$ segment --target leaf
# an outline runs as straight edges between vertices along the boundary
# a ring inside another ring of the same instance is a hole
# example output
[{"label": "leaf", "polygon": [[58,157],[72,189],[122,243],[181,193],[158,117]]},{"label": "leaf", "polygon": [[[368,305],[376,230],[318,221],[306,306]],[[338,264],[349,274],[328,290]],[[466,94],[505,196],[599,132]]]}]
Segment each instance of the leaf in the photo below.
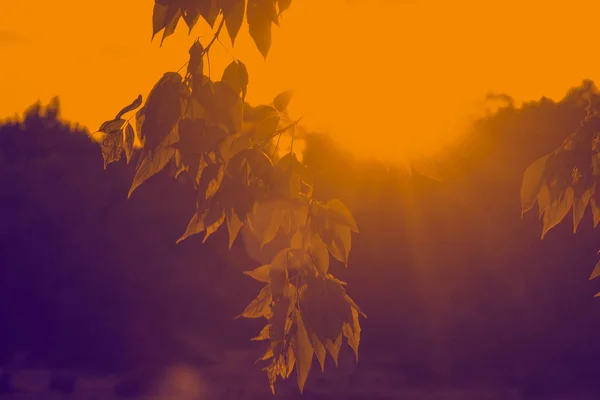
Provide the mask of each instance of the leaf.
[{"label": "leaf", "polygon": [[329,246],[329,250],[333,257],[344,263],[347,266],[349,254],[351,249],[351,231],[347,226],[335,225],[332,231],[332,240]]},{"label": "leaf", "polygon": [[294,94],[294,90],[287,90],[277,95],[274,99],[273,104],[274,106],[278,111],[283,113],[287,108]]},{"label": "leaf", "polygon": [[151,91],[146,100],[143,123],[142,121],[141,129],[138,133],[143,147],[154,149],[170,134],[180,118],[182,108],[181,93],[182,77],[177,73],[167,71]]},{"label": "leaf", "polygon": [[270,283],[271,282],[270,273],[271,265],[269,264],[264,264],[251,271],[246,271],[243,273],[260,282]]},{"label": "leaf", "polygon": [[264,317],[269,314],[272,297],[271,294],[271,286],[270,284],[263,287],[255,299],[248,305],[244,311],[240,316],[251,319],[254,319]]},{"label": "leaf", "polygon": [[186,239],[191,236],[200,233],[204,231],[205,227],[204,222],[204,218],[207,213],[202,213],[196,212],[193,216],[189,222],[185,232],[176,242],[178,244]]},{"label": "leaf", "polygon": [[142,95],[140,94],[132,103],[125,107],[116,115],[115,120],[120,120],[123,115],[140,107],[142,103]]},{"label": "leaf", "polygon": [[246,5],[244,0],[225,0],[226,3],[230,4],[230,7],[222,6],[224,12],[225,24],[233,47],[235,44],[235,40],[240,30],[244,18]]},{"label": "leaf", "polygon": [[181,11],[178,7],[175,16],[168,23],[165,27],[163,33],[163,37],[162,35],[160,46],[163,44],[165,39],[170,36],[175,32],[177,25],[179,21],[182,16]]},{"label": "leaf", "polygon": [[522,209],[522,214],[530,210],[533,206],[536,200],[538,194],[543,183],[543,176],[547,161],[550,156],[550,153],[538,159],[529,166],[526,170],[523,177],[520,194]]},{"label": "leaf", "polygon": [[280,120],[280,116],[270,116],[258,124],[255,131],[254,135],[254,139],[259,142],[261,142],[272,138],[275,136]]},{"label": "leaf", "polygon": [[324,276],[328,272],[329,266],[329,253],[326,245],[317,234],[311,234],[311,240],[310,244],[311,252],[315,265],[319,273]]},{"label": "leaf", "polygon": [[326,357],[326,350],[324,345],[318,337],[315,332],[311,332],[311,342],[316,356],[319,363],[321,367],[322,372],[324,372]]},{"label": "leaf", "polygon": [[[266,325],[260,332],[257,336],[251,339],[253,341],[259,341],[266,340],[270,339],[269,330],[270,332],[270,325]],[[270,349],[271,351],[272,353],[272,349]],[[262,357],[261,360],[263,360]]]},{"label": "leaf", "polygon": [[153,29],[152,40],[155,35],[163,29],[167,27],[174,20],[179,12],[180,12],[179,5],[174,1],[167,3],[159,1],[155,1],[153,12]]},{"label": "leaf", "polygon": [[598,261],[589,279],[590,280],[592,280],[600,276],[600,261]]},{"label": "leaf", "polygon": [[254,204],[253,211],[248,216],[249,227],[254,234],[260,241],[261,247],[271,242],[276,236],[281,225],[282,217],[282,209],[285,205],[285,201],[260,201]]},{"label": "leaf", "polygon": [[107,134],[120,132],[126,122],[125,120],[121,119],[116,119],[108,121],[107,121],[103,123],[100,127],[98,131],[100,132],[107,133]]},{"label": "leaf", "polygon": [[347,339],[348,344],[353,350],[355,354],[356,362],[358,362],[358,353],[359,349],[360,339],[361,330],[359,320],[359,314],[356,309],[352,308],[352,323],[344,323],[342,330],[344,335]]},{"label": "leaf", "polygon": [[283,249],[277,253],[270,264],[269,273],[269,279],[271,283],[272,296],[275,298],[286,295],[286,290],[289,286],[287,265],[288,255],[289,254],[288,249]]},{"label": "leaf", "polygon": [[338,199],[330,199],[326,205],[330,212],[329,215],[336,222],[348,226],[353,232],[357,233],[359,232],[358,227],[351,213],[345,205]]},{"label": "leaf", "polygon": [[302,318],[300,312],[295,312],[296,332],[294,343],[294,353],[296,361],[297,381],[300,391],[302,394],[312,364],[313,354],[314,351],[312,346],[305,326]]},{"label": "leaf", "polygon": [[328,351],[332,357],[335,363],[336,367],[339,367],[338,362],[339,352],[341,347],[342,341],[342,334],[341,331],[339,335],[334,342],[332,339],[327,339],[325,345]]},{"label": "leaf", "polygon": [[271,46],[272,36],[271,28],[272,20],[271,16],[274,10],[275,5],[274,0],[248,0],[246,15],[249,28],[249,33],[262,56],[266,59]]},{"label": "leaf", "polygon": [[228,229],[229,233],[229,249],[231,249],[234,242],[243,224],[243,223],[238,216],[236,211],[230,207],[226,213]]},{"label": "leaf", "polygon": [[118,162],[121,156],[123,145],[123,134],[119,131],[114,131],[110,133],[107,133],[104,139],[102,140],[101,145],[102,154],[104,162],[104,169],[106,170],[108,164],[114,162]]},{"label": "leaf", "polygon": [[130,198],[135,189],[148,179],[162,170],[173,157],[176,150],[171,147],[163,147],[158,149],[153,153],[147,150],[143,150],[140,159],[133,182],[128,194],[128,198]]},{"label": "leaf", "polygon": [[213,204],[208,211],[204,221],[206,233],[202,243],[205,243],[212,234],[217,231],[220,226],[224,223],[225,219],[225,213],[223,208],[218,205]]},{"label": "leaf", "polygon": [[195,79],[203,80],[203,59],[204,49],[202,45],[197,38],[192,45],[189,50],[189,54],[190,58],[187,67],[187,74],[192,76]]},{"label": "leaf", "polygon": [[543,228],[541,238],[543,239],[547,232],[559,223],[560,223],[570,210],[573,204],[573,197],[574,193],[572,188],[570,186],[559,195],[559,198],[553,201],[545,212],[543,218]]},{"label": "leaf", "polygon": [[190,0],[186,2],[184,9],[182,7],[182,17],[188,27],[188,35],[190,34],[193,28],[197,22],[200,15],[199,8],[195,0]]},{"label": "leaf", "polygon": [[131,159],[133,153],[133,149],[135,138],[135,136],[133,128],[131,124],[127,123],[125,127],[123,132],[124,138],[124,145],[127,161],[127,163],[129,163]]},{"label": "leaf", "polygon": [[242,93],[242,100],[244,100],[247,92],[247,88],[249,80],[248,72],[245,65],[240,61],[234,60],[226,67],[223,73],[221,81],[227,83],[238,95]]},{"label": "leaf", "polygon": [[287,10],[291,5],[292,0],[278,0],[278,2],[279,14],[280,14]]},{"label": "leaf", "polygon": [[576,233],[579,224],[583,217],[592,195],[592,188],[590,187],[582,193],[581,197],[575,201],[574,200],[573,207],[573,233]]},{"label": "leaf", "polygon": [[238,93],[226,82],[219,81],[213,84],[214,96],[214,118],[223,123],[228,130],[230,134],[241,132],[243,120],[243,111],[244,104]]}]

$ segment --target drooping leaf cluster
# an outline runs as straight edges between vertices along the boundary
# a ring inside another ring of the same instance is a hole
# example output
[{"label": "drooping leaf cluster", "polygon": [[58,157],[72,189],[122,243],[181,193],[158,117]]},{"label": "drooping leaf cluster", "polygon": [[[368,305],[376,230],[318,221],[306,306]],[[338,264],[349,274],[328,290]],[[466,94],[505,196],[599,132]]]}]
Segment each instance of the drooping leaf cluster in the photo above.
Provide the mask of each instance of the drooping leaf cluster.
[{"label": "drooping leaf cluster", "polygon": [[200,17],[213,28],[219,16],[222,16],[220,29],[224,23],[233,45],[245,18],[248,24],[249,32],[259,51],[266,58],[270,49],[272,38],[272,24],[279,26],[279,16],[291,6],[291,0],[156,0],[154,5],[153,18],[153,37],[163,30],[161,42],[174,33],[180,20],[184,21],[190,32],[196,24]]},{"label": "drooping leaf cluster", "polygon": [[[524,173],[521,189],[522,214],[530,210],[538,203],[538,216],[543,223],[541,238],[543,239],[550,230],[557,225],[572,211],[573,230],[575,234],[588,206],[591,208],[594,227],[600,222],[600,113],[593,111],[591,103],[587,115],[582,121],[579,128],[565,139],[562,145],[549,154],[542,156],[531,164]],[[600,276],[600,261],[590,277],[590,280]]]},{"label": "drooping leaf cluster", "polygon": [[[124,149],[129,163],[132,155],[135,134],[141,145],[135,174],[129,196],[144,182],[163,170],[172,171],[173,178],[185,177],[196,191],[196,209],[179,241],[203,232],[205,241],[224,224],[228,228],[230,249],[245,224],[263,245],[271,243],[280,232],[290,238],[289,246],[281,249],[271,262],[248,273],[251,277],[267,284],[241,315],[246,318],[266,318],[266,326],[255,340],[265,340],[269,343],[266,353],[259,359],[268,363],[265,369],[273,392],[277,377],[288,378],[295,366],[299,387],[302,392],[315,355],[323,369],[328,351],[336,364],[344,336],[357,357],[360,340],[359,314],[365,316],[346,292],[345,283],[333,277],[329,271],[330,255],[347,266],[351,243],[351,232],[358,233],[358,227],[351,213],[340,200],[319,201],[313,198],[314,184],[312,173],[296,156],[292,149],[280,158],[270,147],[285,132],[293,134],[298,121],[290,120],[286,111],[293,95],[292,91],[280,92],[269,105],[252,106],[245,101],[249,79],[247,68],[241,61],[234,60],[224,70],[220,80],[215,81],[205,74],[204,58],[225,23],[233,42],[239,30],[245,8],[252,38],[265,57],[270,46],[270,27],[290,4],[290,0],[156,0],[154,12],[154,35],[164,28],[163,39],[172,33],[180,17],[192,28],[200,16],[212,27],[220,13],[224,17],[212,40],[205,48],[197,39],[191,46],[185,75],[175,72],[166,72],[152,89],[143,105],[141,96],[100,127],[105,136],[101,146],[105,165],[119,160]],[[125,121],[122,115],[134,111],[134,115]]]}]

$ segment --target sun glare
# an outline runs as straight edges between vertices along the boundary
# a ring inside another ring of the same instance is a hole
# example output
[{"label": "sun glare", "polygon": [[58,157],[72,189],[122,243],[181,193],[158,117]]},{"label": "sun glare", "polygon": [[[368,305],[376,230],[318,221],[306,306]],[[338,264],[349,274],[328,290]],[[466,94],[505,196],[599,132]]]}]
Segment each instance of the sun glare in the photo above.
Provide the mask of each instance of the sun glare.
[{"label": "sun glare", "polygon": [[[572,3],[568,7],[554,8],[540,1],[506,0],[500,8],[484,2],[460,1],[451,2],[408,0],[296,0],[281,19],[281,27],[274,27],[271,51],[266,61],[260,56],[244,25],[233,48],[224,31],[220,42],[211,49],[211,76],[218,79],[224,67],[235,57],[247,65],[250,75],[248,100],[253,104],[270,102],[278,92],[293,88],[297,91],[289,109],[293,117],[303,116],[306,130],[329,133],[341,146],[359,156],[374,156],[390,161],[432,155],[459,139],[469,121],[468,117],[488,92],[507,93],[519,101],[537,99],[543,96],[558,99],[585,78],[599,80],[594,53],[588,51],[587,38],[594,37],[594,16],[600,12],[600,4],[588,1]],[[12,94],[0,100],[0,114],[7,117],[21,111],[38,98],[44,100],[60,95],[64,117],[84,124],[92,131],[140,94],[145,95],[164,72],[177,70],[187,59],[187,50],[197,36],[204,44],[210,40],[212,31],[205,23],[199,23],[189,35],[184,24],[159,48],[159,38],[150,43],[152,5],[150,0],[121,1],[113,0],[86,4],[85,19],[69,0],[39,1],[32,12],[24,2],[9,2],[0,19],[3,35],[0,47],[7,59],[19,61],[1,65],[3,75],[11,78],[0,81],[0,92]]]}]

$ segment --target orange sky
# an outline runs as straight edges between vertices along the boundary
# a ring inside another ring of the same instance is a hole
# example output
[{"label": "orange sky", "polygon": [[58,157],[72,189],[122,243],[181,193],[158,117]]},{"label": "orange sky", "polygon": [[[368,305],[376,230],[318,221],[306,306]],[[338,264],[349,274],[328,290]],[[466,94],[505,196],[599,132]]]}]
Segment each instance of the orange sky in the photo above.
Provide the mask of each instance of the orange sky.
[{"label": "orange sky", "polygon": [[[232,53],[248,65],[251,81],[247,100],[253,103],[270,101],[275,94],[291,87],[298,91],[290,110],[297,115],[307,113],[305,121],[311,127],[328,131],[343,144],[357,153],[398,158],[422,153],[452,140],[460,131],[468,117],[480,109],[479,101],[490,91],[507,93],[519,100],[538,99],[543,95],[559,100],[570,87],[587,78],[600,81],[600,61],[596,51],[597,19],[600,14],[600,3],[593,1],[554,2],[533,0],[492,2],[474,1],[374,0],[295,0],[283,19],[281,28],[275,28],[273,45],[267,63],[263,61],[244,28]],[[164,71],[178,69],[186,60],[188,48],[197,35],[206,43],[210,33],[205,25],[196,27],[189,38],[183,23],[160,49],[158,40],[150,44],[152,0],[107,0],[90,2],[30,0],[5,2],[0,13],[0,73],[0,118],[19,113],[38,98],[46,102],[52,95],[60,95],[65,117],[82,123],[93,130],[141,93],[145,95]],[[223,47],[215,44],[211,54],[213,77],[218,76],[230,57]],[[224,32],[221,40],[229,47],[229,40]]]}]

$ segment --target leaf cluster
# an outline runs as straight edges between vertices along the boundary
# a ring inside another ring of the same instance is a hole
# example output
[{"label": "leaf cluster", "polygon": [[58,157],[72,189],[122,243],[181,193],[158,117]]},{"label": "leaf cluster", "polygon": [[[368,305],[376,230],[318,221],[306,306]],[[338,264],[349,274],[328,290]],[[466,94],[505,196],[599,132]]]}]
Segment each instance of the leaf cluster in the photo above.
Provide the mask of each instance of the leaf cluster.
[{"label": "leaf cluster", "polygon": [[[577,130],[565,139],[562,145],[549,154],[540,157],[527,168],[524,174],[521,187],[521,196],[522,213],[529,212],[537,202],[538,208],[538,217],[543,221],[542,234],[542,240],[552,228],[556,226],[571,212],[573,217],[573,232],[575,233],[588,207],[591,208],[594,228],[600,221],[600,114],[588,110],[588,114]],[[600,276],[600,261],[596,267],[590,279]]]},{"label": "leaf cluster", "polygon": [[[351,245],[351,232],[358,233],[358,227],[351,213],[339,199],[323,202],[313,198],[314,180],[311,170],[298,159],[292,149],[280,158],[270,151],[272,143],[287,131],[293,133],[298,121],[289,120],[286,110],[293,96],[292,90],[278,94],[270,104],[253,106],[245,101],[249,80],[248,70],[242,61],[233,60],[225,69],[217,82],[204,74],[204,59],[210,44],[205,47],[197,39],[190,47],[186,73],[167,72],[156,83],[143,103],[141,96],[119,112],[115,118],[102,124],[100,130],[107,135],[101,145],[105,164],[119,161],[123,149],[130,161],[135,135],[141,145],[135,174],[129,193],[129,197],[144,182],[161,171],[168,171],[174,179],[185,179],[195,189],[196,209],[178,242],[203,232],[205,241],[224,224],[228,228],[230,249],[245,224],[263,246],[273,241],[279,233],[289,237],[289,246],[280,250],[270,263],[247,274],[266,285],[241,315],[246,318],[266,318],[267,324],[256,340],[268,340],[270,346],[260,360],[269,362],[265,368],[272,390],[277,377],[287,378],[296,368],[300,390],[304,387],[314,355],[323,369],[328,351],[336,363],[343,337],[358,356],[360,337],[359,308],[346,292],[346,284],[333,277],[329,271],[331,256],[347,266]],[[154,14],[154,34],[164,28],[166,37],[174,28],[173,21],[183,18],[191,29],[199,15],[213,26],[212,16],[222,13],[233,41],[237,32],[233,19],[240,8],[246,7],[251,31],[257,35],[257,14],[269,17],[269,27],[291,1],[252,0],[174,1],[156,0]],[[259,49],[267,43],[262,35],[260,41],[255,37]],[[135,112],[127,121],[122,116]]]},{"label": "leaf cluster", "polygon": [[222,17],[220,26],[224,24],[233,45],[245,18],[249,28],[249,33],[258,49],[266,60],[272,41],[272,24],[279,26],[280,15],[291,6],[291,0],[155,0],[153,15],[153,38],[162,31],[161,46],[165,39],[174,33],[179,22],[183,20],[190,32],[201,17],[212,29],[220,15]]}]

